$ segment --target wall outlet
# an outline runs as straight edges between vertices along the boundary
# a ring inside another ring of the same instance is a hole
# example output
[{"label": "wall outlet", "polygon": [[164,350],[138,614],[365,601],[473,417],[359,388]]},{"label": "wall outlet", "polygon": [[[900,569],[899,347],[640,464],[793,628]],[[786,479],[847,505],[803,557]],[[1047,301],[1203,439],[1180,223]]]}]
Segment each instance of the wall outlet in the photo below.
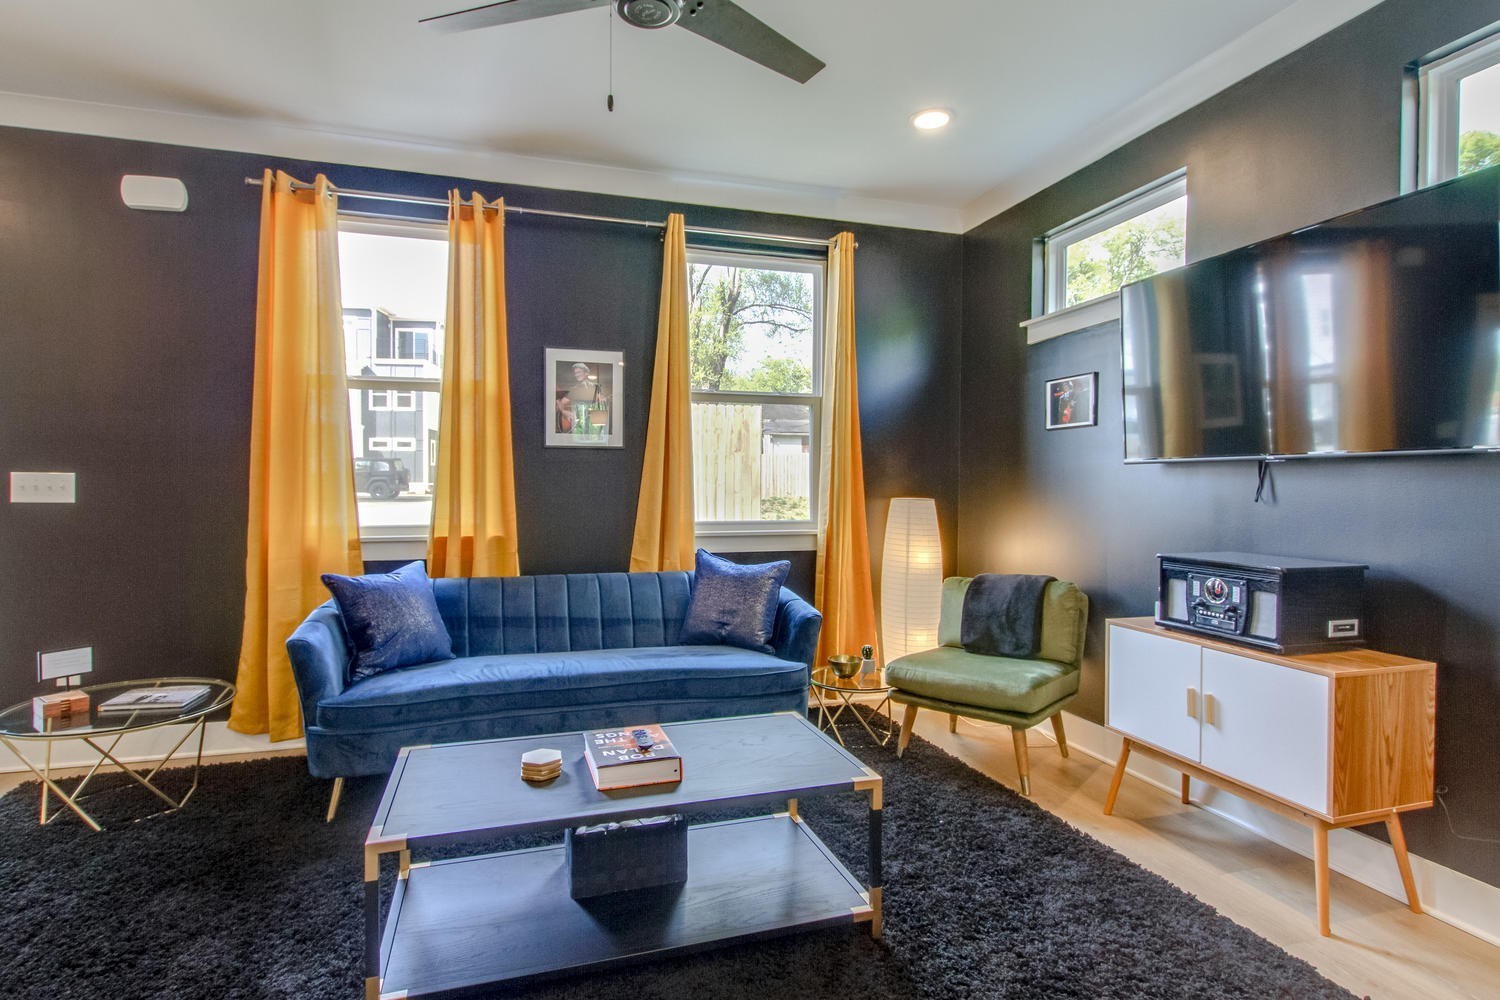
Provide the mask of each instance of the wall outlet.
[{"label": "wall outlet", "polygon": [[10,476],[10,502],[15,503],[58,503],[71,504],[76,502],[76,478],[73,472],[25,472],[11,471]]}]

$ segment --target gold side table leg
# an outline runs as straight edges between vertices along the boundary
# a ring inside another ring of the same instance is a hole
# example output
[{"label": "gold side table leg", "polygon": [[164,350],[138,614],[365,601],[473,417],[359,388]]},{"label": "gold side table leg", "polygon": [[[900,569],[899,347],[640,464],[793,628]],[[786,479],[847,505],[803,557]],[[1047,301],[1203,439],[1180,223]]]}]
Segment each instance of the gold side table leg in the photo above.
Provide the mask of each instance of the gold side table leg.
[{"label": "gold side table leg", "polygon": [[4,743],[26,768],[42,782],[44,788],[54,794],[75,813],[92,829],[97,832],[102,830],[101,825],[79,806],[73,797],[66,792],[50,777],[50,773],[45,774],[40,770],[8,740],[0,738],[0,743]]},{"label": "gold side table leg", "polygon": [[39,821],[40,825],[45,825],[48,820],[48,810],[50,794],[50,768],[52,752],[52,743],[49,739],[45,745],[44,772],[44,779],[41,790],[40,812]]}]

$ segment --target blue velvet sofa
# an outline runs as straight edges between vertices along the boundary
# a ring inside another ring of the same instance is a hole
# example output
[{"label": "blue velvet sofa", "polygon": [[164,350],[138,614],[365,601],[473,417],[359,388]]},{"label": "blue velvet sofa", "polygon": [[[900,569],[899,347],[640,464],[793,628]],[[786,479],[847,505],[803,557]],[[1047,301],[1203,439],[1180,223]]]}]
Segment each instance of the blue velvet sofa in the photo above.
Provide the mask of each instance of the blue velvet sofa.
[{"label": "blue velvet sofa", "polygon": [[783,587],[771,642],[774,655],[725,645],[675,645],[692,595],[694,573],[649,572],[479,578],[440,578],[432,582],[436,604],[450,635],[456,658],[393,670],[350,684],[351,648],[337,607],[332,600],[315,609],[290,637],[287,646],[303,712],[309,768],[314,776],[333,778],[388,773],[401,746],[579,730],[642,722],[669,722],[806,708],[809,669],[822,623],[819,611]]}]

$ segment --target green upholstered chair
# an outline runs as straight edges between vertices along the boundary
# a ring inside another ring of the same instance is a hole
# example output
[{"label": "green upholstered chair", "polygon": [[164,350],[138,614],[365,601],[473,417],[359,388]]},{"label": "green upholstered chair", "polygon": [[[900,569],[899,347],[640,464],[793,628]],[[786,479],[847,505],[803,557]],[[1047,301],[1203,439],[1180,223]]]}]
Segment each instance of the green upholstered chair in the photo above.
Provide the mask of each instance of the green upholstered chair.
[{"label": "green upholstered chair", "polygon": [[1037,659],[1018,659],[971,653],[962,648],[960,636],[964,595],[972,578],[951,577],[943,581],[938,647],[898,658],[886,666],[886,679],[893,686],[892,701],[906,706],[896,753],[901,756],[909,742],[919,707],[948,713],[952,733],[960,716],[997,722],[1011,727],[1022,793],[1030,795],[1029,762],[1025,732],[1030,728],[1050,718],[1062,757],[1069,756],[1060,710],[1077,695],[1088,617],[1088,599],[1074,583],[1051,581],[1043,594],[1042,633]]}]

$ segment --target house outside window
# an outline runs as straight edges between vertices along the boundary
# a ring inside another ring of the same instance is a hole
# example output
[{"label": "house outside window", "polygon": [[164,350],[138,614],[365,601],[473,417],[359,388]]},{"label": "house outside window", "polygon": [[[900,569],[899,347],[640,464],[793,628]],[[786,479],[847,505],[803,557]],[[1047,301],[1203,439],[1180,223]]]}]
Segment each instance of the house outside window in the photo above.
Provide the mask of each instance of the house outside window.
[{"label": "house outside window", "polygon": [[[427,536],[431,521],[431,492],[436,473],[447,278],[446,230],[442,225],[395,223],[342,219],[339,240],[346,364],[355,486],[361,537],[367,542],[414,542]],[[399,558],[417,553],[404,552],[384,554]]]},{"label": "house outside window", "polygon": [[1052,313],[1115,294],[1122,285],[1184,264],[1187,204],[1186,171],[1179,171],[1050,231],[1044,238],[1043,275],[1045,286],[1045,313]]},{"label": "house outside window", "polygon": [[1430,57],[1417,68],[1418,110],[1418,182],[1424,187],[1500,163],[1500,33],[1493,30],[1483,38],[1457,42],[1458,49]]},{"label": "house outside window", "polygon": [[821,406],[823,295],[823,261],[703,250],[689,251],[689,311],[695,514],[699,535],[804,532],[815,531]]}]

